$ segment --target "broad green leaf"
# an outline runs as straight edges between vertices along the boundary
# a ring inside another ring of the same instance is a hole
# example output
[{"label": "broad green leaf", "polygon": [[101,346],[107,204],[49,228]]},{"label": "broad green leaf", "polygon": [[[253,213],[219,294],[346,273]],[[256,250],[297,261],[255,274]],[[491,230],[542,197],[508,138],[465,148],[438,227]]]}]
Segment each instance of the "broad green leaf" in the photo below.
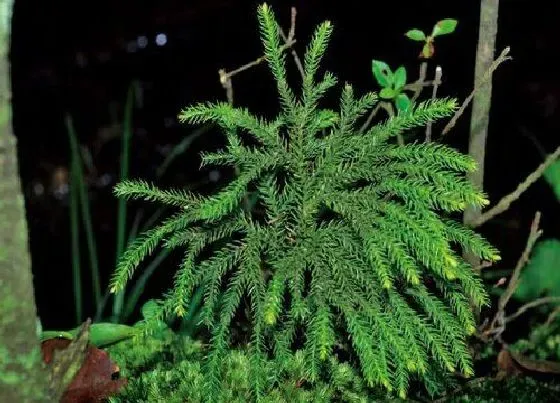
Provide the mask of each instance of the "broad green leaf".
[{"label": "broad green leaf", "polygon": [[558,201],[560,202],[560,160],[558,160],[555,162],[546,169],[543,175],[548,184],[550,185]]},{"label": "broad green leaf", "polygon": [[440,21],[435,24],[432,32],[432,36],[434,37],[443,35],[448,34],[454,32],[457,25],[457,20],[453,19],[445,19]]},{"label": "broad green leaf", "polygon": [[426,37],[422,30],[416,29],[412,29],[405,33],[405,35],[410,39],[416,41],[425,41],[426,39]]},{"label": "broad green leaf", "polygon": [[395,100],[395,103],[398,110],[402,112],[408,112],[410,109],[412,103],[410,99],[406,94],[402,93],[398,94]]},{"label": "broad green leaf", "polygon": [[378,83],[382,87],[391,87],[393,80],[393,74],[389,66],[384,62],[376,60],[372,60],[372,71],[374,76]]},{"label": "broad green leaf", "polygon": [[520,277],[519,285],[514,295],[517,299],[527,302],[542,296],[560,296],[560,240],[556,239],[548,239],[538,242],[535,246],[532,253],[531,258],[526,266],[522,270]]},{"label": "broad green leaf", "polygon": [[397,93],[396,91],[391,88],[384,88],[379,92],[379,96],[383,99],[393,99]]},{"label": "broad green leaf", "polygon": [[404,87],[406,83],[407,75],[406,70],[404,66],[400,66],[395,72],[394,75],[393,88],[398,91]]}]

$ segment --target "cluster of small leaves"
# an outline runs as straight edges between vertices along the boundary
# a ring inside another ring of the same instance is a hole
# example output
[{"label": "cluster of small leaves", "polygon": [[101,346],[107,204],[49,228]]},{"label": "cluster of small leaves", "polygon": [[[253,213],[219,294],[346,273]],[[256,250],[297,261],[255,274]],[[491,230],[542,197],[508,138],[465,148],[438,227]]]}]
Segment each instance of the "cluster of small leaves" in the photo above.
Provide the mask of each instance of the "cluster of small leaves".
[{"label": "cluster of small leaves", "polygon": [[407,81],[407,73],[404,66],[400,66],[393,72],[389,66],[385,62],[377,60],[372,60],[372,72],[378,84],[382,87],[379,93],[380,98],[394,101],[398,110],[405,112],[411,109],[412,103],[409,97],[403,91]]},{"label": "cluster of small leaves", "polygon": [[[432,144],[397,146],[393,139],[404,130],[454,113],[456,101],[444,99],[421,103],[407,114],[396,116],[360,134],[356,122],[374,106],[378,97],[372,93],[356,98],[350,85],[344,85],[339,112],[319,108],[319,100],[337,81],[330,72],[317,79],[317,71],[333,28],[328,21],[318,27],[305,54],[302,95],[296,96],[288,84],[278,25],[270,8],[264,4],[257,10],[266,58],[276,82],[282,111],[275,120],[267,121],[223,103],[197,105],[181,111],[180,120],[187,123],[214,122],[222,127],[229,143],[223,151],[204,155],[204,162],[238,167],[241,174],[215,196],[203,197],[161,190],[141,182],[120,183],[115,190],[122,197],[144,198],[177,205],[177,196],[183,199],[179,212],[135,241],[125,253],[113,277],[112,290],[121,290],[141,260],[159,246],[184,249],[184,259],[176,274],[174,287],[159,303],[158,317],[170,314],[184,315],[195,286],[205,288],[202,321],[211,328],[210,349],[204,364],[204,395],[210,402],[220,394],[224,358],[228,356],[232,320],[245,300],[251,321],[247,376],[253,398],[260,400],[271,383],[280,382],[278,372],[265,369],[286,366],[295,349],[301,349],[307,382],[320,382],[329,368],[342,334],[337,326],[345,326],[366,387],[381,387],[405,397],[411,376],[429,382],[433,366],[472,375],[471,358],[464,338],[476,329],[470,303],[478,307],[487,303],[487,296],[480,280],[456,252],[460,246],[487,260],[498,260],[497,251],[473,231],[442,217],[442,213],[460,212],[468,205],[483,205],[487,201],[464,176],[476,168],[474,161],[450,148]],[[257,190],[264,213],[247,212],[240,204],[249,187]],[[243,142],[241,134],[252,136],[259,144],[249,147]]]}]

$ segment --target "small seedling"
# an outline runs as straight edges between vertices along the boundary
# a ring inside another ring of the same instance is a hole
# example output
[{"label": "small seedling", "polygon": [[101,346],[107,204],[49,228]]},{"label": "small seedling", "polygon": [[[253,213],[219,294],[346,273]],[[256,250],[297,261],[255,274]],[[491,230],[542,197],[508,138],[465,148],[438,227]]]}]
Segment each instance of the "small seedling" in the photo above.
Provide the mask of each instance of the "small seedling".
[{"label": "small seedling", "polygon": [[372,60],[372,71],[375,78],[378,83],[382,88],[379,93],[380,98],[386,100],[394,102],[399,112],[400,111],[405,112],[409,110],[412,103],[409,97],[403,92],[406,84],[407,77],[407,73],[404,66],[399,66],[394,73],[384,61]]},{"label": "small seedling", "polygon": [[405,35],[413,41],[424,42],[422,50],[419,57],[423,59],[431,59],[435,53],[434,40],[438,36],[449,34],[455,31],[458,22],[454,19],[444,19],[437,22],[434,26],[431,34],[427,36],[424,32],[418,29],[410,29]]}]

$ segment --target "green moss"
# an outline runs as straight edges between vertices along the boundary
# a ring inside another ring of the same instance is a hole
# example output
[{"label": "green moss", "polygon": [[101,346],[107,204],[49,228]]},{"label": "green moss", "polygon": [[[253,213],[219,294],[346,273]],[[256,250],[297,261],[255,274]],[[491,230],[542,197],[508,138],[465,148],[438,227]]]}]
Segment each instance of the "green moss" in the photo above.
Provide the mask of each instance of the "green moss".
[{"label": "green moss", "polygon": [[[167,329],[161,329],[150,337],[122,342],[108,348],[108,352],[121,369],[121,375],[128,378],[129,384],[120,395],[111,399],[113,403],[130,403],[163,401],[171,403],[178,402],[203,402],[204,393],[203,358],[206,352],[204,345],[185,336],[177,335]],[[386,392],[380,393],[367,389],[358,373],[349,364],[340,364],[332,360],[331,371],[325,382],[318,382],[312,385],[305,382],[306,374],[302,351],[295,353],[283,368],[279,368],[271,362],[263,370],[266,379],[280,379],[280,381],[268,384],[264,402],[359,402],[384,401],[386,397]],[[232,349],[222,362],[224,376],[221,380],[221,395],[217,401],[231,403],[252,401],[252,393],[249,375],[250,355],[243,349]],[[279,372],[281,376],[271,376]]]}]

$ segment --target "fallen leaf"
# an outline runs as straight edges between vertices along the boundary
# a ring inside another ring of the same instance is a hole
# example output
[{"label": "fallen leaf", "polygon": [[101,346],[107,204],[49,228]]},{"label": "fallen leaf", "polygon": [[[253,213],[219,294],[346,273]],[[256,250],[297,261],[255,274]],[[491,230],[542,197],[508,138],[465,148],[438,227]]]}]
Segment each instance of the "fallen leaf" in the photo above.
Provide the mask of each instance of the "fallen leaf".
[{"label": "fallen leaf", "polygon": [[[100,402],[119,391],[126,383],[126,379],[115,379],[118,374],[119,370],[118,366],[111,361],[108,354],[104,351],[92,346],[88,346],[83,362],[80,369],[64,392],[60,403],[95,403]],[[51,362],[56,350],[65,350],[72,342],[66,339],[51,339],[42,343],[43,359],[48,365]]]},{"label": "fallen leaf", "polygon": [[498,355],[497,362],[498,368],[499,370],[497,376],[498,379],[502,379],[506,377],[511,377],[523,374],[529,375],[534,372],[552,374],[560,374],[560,363],[551,361],[532,359],[521,354],[504,349],[502,349]]}]

